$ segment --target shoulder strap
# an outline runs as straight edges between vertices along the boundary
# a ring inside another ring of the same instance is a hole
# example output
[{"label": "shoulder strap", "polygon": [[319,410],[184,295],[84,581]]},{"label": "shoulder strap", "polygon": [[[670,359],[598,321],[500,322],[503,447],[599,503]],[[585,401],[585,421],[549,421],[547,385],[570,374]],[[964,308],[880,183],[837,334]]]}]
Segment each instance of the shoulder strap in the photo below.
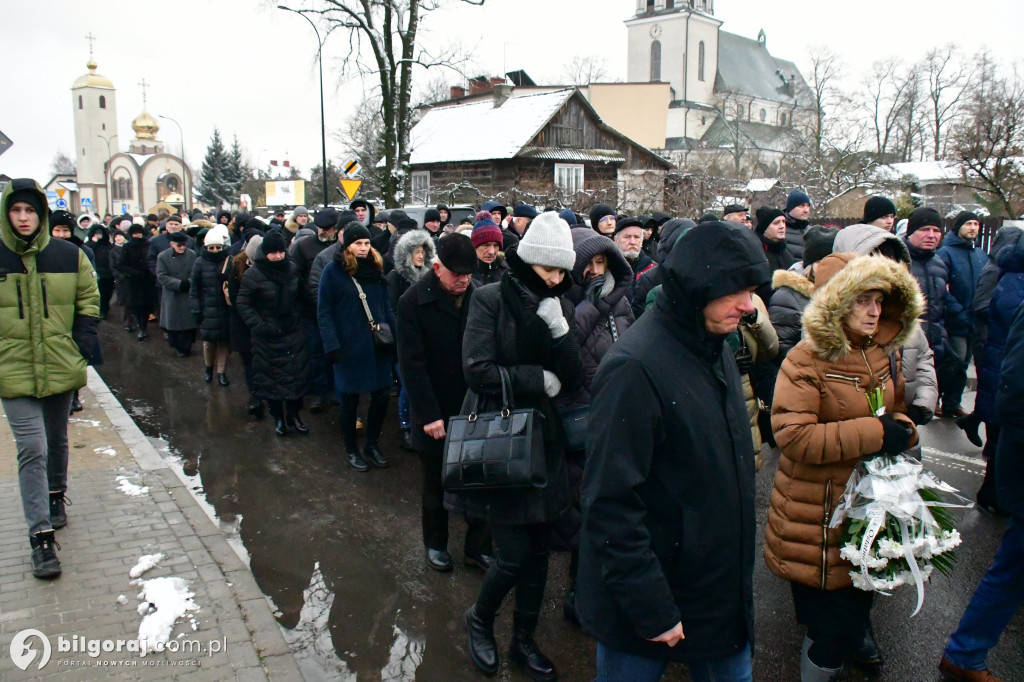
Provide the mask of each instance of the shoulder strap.
[{"label": "shoulder strap", "polygon": [[890,372],[890,376],[894,386],[896,385],[897,369],[897,353],[900,351],[895,351],[889,355]]},{"label": "shoulder strap", "polygon": [[371,328],[376,328],[376,324],[367,302],[367,298],[359,282],[353,276],[352,280],[356,288]]}]

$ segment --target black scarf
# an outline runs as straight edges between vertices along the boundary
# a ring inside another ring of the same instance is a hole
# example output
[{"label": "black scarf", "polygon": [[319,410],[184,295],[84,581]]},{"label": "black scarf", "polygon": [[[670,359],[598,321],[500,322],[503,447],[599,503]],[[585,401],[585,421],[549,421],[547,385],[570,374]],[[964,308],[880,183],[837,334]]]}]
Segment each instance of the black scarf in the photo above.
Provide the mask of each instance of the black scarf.
[{"label": "black scarf", "polygon": [[268,281],[275,285],[276,292],[275,296],[274,315],[279,319],[285,319],[295,310],[287,293],[291,273],[290,266],[290,259],[286,257],[279,261],[271,261],[265,258],[258,259],[255,263],[257,270],[266,277]]},{"label": "black scarf", "polygon": [[228,250],[224,248],[217,252],[212,252],[204,248],[202,252],[202,258],[213,263],[222,263],[229,254]]},{"label": "black scarf", "polygon": [[383,278],[381,270],[377,266],[375,260],[368,256],[361,258],[356,258],[357,263],[357,267],[354,278],[362,284],[370,284],[382,282]]},{"label": "black scarf", "polygon": [[549,288],[530,266],[520,259],[513,248],[505,254],[510,269],[501,277],[500,286],[502,298],[517,325],[516,344],[516,359],[518,364],[539,364],[546,369],[552,369],[551,346],[551,335],[546,323],[535,313],[540,299],[547,297],[559,297],[572,287],[572,280],[567,275],[557,287]]}]

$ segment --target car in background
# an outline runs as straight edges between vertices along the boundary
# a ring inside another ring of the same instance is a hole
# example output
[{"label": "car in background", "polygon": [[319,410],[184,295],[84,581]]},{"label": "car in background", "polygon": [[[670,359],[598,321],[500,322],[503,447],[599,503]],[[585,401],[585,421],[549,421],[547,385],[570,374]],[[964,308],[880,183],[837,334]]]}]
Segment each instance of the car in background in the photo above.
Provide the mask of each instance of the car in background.
[{"label": "car in background", "polygon": [[[477,210],[474,206],[467,204],[457,204],[449,206],[450,218],[450,223],[456,227],[461,223],[463,219],[468,217],[472,220],[475,216]],[[435,205],[408,205],[402,208],[408,216],[416,221],[420,227],[423,227],[424,222],[423,218],[426,211],[431,208],[435,208]]]}]

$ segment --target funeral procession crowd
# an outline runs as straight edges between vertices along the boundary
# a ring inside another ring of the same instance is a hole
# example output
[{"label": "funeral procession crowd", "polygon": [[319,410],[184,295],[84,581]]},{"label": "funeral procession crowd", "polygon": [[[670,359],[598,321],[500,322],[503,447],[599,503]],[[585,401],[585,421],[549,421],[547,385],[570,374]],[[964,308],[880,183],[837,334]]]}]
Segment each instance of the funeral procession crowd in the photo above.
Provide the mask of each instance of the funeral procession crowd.
[{"label": "funeral procession crowd", "polygon": [[[881,195],[867,199],[861,223],[840,229],[811,224],[811,199],[795,188],[782,208],[732,205],[697,218],[624,214],[605,204],[574,209],[485,202],[459,225],[448,206],[383,210],[360,198],[347,207],[280,211],[270,217],[227,211],[97,217],[50,210],[44,190],[32,179],[14,179],[0,195],[0,396],[17,447],[18,477],[35,577],[50,580],[62,575],[56,535],[68,522],[68,416],[78,409],[87,366],[103,363],[98,326],[121,325],[141,343],[165,342],[182,359],[201,349],[204,379],[213,389],[244,379],[249,401],[237,407],[282,438],[302,437],[319,426],[303,412],[339,411],[344,460],[354,473],[389,467],[380,438],[391,402],[396,399],[402,447],[417,453],[422,467],[422,552],[429,569],[450,572],[449,518],[465,519],[464,562],[483,572],[478,594],[461,615],[469,656],[482,675],[495,676],[503,656],[532,680],[556,680],[559,674],[537,633],[552,551],[572,556],[562,615],[597,641],[596,680],[659,681],[672,661],[685,663],[693,680],[752,680],[756,560],[789,585],[804,644],[794,652],[803,682],[833,680],[852,667],[878,671],[886,658],[871,624],[874,590],[863,588],[833,518],[850,477],[878,457],[921,458],[918,429],[936,418],[953,420],[983,452],[988,466],[975,505],[1011,520],[1001,544],[936,666],[947,680],[998,681],[985,659],[1024,599],[1024,261],[1024,229],[1001,227],[987,252],[979,246],[980,216],[962,211],[950,224],[933,208],[919,206],[897,225],[895,204]],[[780,452],[768,509],[755,508],[756,475],[771,447]],[[978,371],[977,400],[970,412],[961,404],[972,359]],[[513,633],[507,649],[495,641],[495,622],[505,604]],[[756,557],[758,519],[767,515],[762,559]]]}]

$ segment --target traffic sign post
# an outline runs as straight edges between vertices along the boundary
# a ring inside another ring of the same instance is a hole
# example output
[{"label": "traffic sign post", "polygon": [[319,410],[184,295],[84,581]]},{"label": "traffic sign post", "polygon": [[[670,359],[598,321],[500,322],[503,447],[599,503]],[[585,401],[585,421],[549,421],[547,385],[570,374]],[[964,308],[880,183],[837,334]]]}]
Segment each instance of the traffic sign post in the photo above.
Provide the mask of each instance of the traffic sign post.
[{"label": "traffic sign post", "polygon": [[91,208],[92,202],[89,197],[82,197],[80,200],[80,204],[83,209],[87,209]]}]

